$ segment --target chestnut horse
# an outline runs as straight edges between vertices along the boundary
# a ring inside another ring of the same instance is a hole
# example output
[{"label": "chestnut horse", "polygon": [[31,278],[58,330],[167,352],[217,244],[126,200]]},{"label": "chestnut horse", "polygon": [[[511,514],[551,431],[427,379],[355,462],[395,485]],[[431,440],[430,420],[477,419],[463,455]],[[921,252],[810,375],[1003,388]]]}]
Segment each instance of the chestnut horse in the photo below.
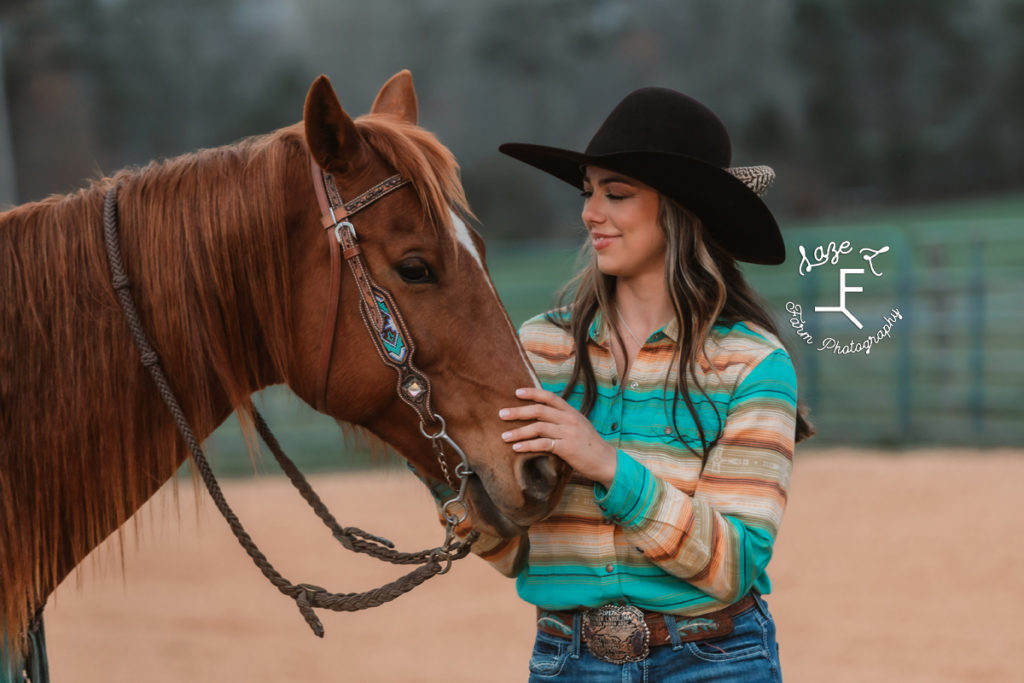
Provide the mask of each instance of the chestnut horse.
[{"label": "chestnut horse", "polygon": [[[391,293],[415,342],[415,363],[432,382],[433,407],[466,454],[473,473],[468,482],[469,524],[489,534],[513,538],[552,509],[569,473],[548,454],[516,455],[499,435],[510,427],[497,417],[519,388],[536,380],[486,271],[482,239],[461,220],[469,211],[452,154],[417,123],[417,104],[411,76],[404,70],[383,85],[369,114],[351,120],[325,76],[314,82],[306,98],[303,121],[268,135],[118,173],[76,193],[13,208],[0,216],[0,627],[15,650],[22,644],[29,622],[58,584],[92,549],[121,526],[183,463],[189,454],[142,364],[112,286],[104,250],[102,208],[108,188],[119,185],[120,238],[132,291],[149,338],[199,440],[205,438],[234,411],[251,423],[251,393],[280,382],[336,419],[365,428],[394,447],[428,480],[445,476],[412,408],[397,397],[395,372],[382,361],[359,315],[359,289],[344,270],[334,328],[322,335],[330,299],[331,257],[311,174],[311,160],[332,177],[342,197],[351,199],[396,173],[410,181],[361,211],[355,220],[363,258],[374,280]],[[322,390],[319,360],[326,343],[329,374]]]}]

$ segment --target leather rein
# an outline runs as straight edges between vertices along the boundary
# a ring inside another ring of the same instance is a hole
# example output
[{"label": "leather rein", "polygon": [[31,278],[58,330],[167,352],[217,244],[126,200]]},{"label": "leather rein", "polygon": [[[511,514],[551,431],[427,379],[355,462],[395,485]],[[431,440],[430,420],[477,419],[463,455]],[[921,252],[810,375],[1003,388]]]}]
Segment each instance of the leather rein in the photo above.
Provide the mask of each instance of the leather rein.
[{"label": "leather rein", "polygon": [[[324,413],[340,295],[342,258],[348,263],[360,295],[360,314],[382,361],[397,371],[396,394],[418,414],[421,434],[431,441],[444,474],[457,495],[441,505],[446,527],[444,542],[436,548],[412,553],[397,552],[390,541],[355,528],[341,526],[276,440],[261,414],[252,407],[256,429],[295,488],[344,547],[396,564],[419,564],[412,572],[378,588],[360,593],[333,593],[312,584],[290,582],[277,571],[247,533],[225,499],[202,448],[170,386],[156,352],[148,340],[137,309],[122,258],[118,225],[117,184],[108,189],[104,204],[104,237],[112,284],[125,315],[144,366],[149,371],[187,446],[201,479],[241,546],[268,580],[284,594],[292,598],[316,636],[323,637],[324,629],[313,608],[337,611],[356,611],[381,605],[411,590],[431,577],[449,571],[452,562],[467,555],[477,534],[474,530],[463,542],[456,539],[455,528],[467,518],[466,485],[472,472],[464,452],[447,433],[444,419],[432,410],[430,379],[413,365],[414,342],[391,294],[374,281],[365,261],[351,216],[410,181],[398,175],[391,176],[347,203],[342,200],[332,177],[310,159],[313,181],[330,250],[331,266],[329,307],[325,310],[320,351],[320,378],[317,389],[317,408]],[[458,455],[454,481],[447,466],[446,445]]]}]

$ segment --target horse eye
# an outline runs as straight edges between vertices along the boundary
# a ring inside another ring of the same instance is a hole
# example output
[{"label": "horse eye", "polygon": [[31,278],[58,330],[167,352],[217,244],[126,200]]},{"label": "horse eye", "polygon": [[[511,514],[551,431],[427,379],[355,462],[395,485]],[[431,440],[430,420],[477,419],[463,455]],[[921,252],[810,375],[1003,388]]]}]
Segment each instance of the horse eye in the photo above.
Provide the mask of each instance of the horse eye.
[{"label": "horse eye", "polygon": [[396,270],[401,278],[406,282],[412,284],[423,284],[436,282],[436,278],[428,266],[423,262],[417,259],[405,261],[396,266]]}]

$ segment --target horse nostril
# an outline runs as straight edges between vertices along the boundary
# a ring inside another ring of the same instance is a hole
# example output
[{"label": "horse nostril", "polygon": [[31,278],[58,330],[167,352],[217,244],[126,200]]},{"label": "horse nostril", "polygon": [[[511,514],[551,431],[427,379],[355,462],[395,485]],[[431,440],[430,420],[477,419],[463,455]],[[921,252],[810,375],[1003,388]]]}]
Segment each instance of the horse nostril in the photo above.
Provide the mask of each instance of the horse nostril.
[{"label": "horse nostril", "polygon": [[558,485],[559,475],[558,459],[552,455],[539,455],[522,459],[518,464],[517,471],[522,489],[527,500],[534,502],[541,502],[546,501]]}]

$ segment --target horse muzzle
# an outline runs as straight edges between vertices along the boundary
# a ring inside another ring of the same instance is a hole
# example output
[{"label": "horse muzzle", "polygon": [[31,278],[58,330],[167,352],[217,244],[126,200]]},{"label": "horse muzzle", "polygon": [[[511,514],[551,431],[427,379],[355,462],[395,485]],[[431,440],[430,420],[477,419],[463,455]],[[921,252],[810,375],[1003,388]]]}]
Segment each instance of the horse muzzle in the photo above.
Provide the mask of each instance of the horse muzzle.
[{"label": "horse muzzle", "polygon": [[533,455],[520,458],[515,464],[516,482],[520,488],[521,502],[513,509],[506,509],[496,503],[487,483],[478,474],[472,474],[467,483],[467,498],[473,510],[473,525],[486,532],[491,530],[498,535],[507,538],[523,535],[530,526],[550,514],[564,487],[566,479],[563,472],[567,467],[561,460],[549,455]]}]

